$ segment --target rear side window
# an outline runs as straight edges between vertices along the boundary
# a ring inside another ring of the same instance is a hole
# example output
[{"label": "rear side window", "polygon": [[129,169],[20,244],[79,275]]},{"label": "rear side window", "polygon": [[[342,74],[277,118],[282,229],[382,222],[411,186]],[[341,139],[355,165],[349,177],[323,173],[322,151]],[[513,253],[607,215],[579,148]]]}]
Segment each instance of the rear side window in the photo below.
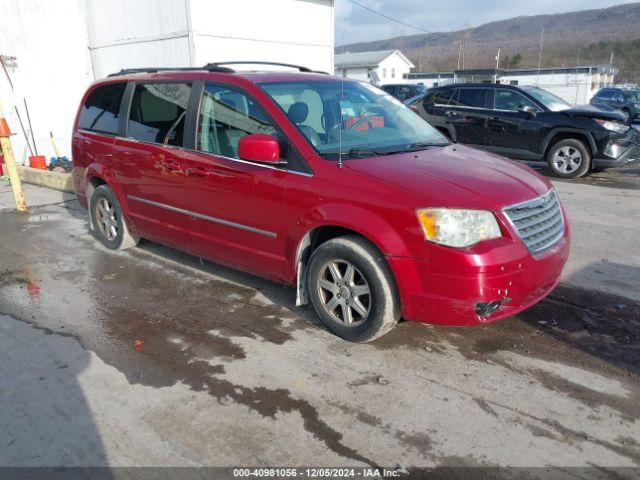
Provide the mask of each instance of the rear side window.
[{"label": "rear side window", "polygon": [[447,89],[436,90],[430,93],[425,96],[424,105],[448,105],[452,96],[454,90],[451,88],[445,88]]},{"label": "rear side window", "polygon": [[457,105],[463,107],[486,108],[486,101],[489,90],[484,88],[460,88],[457,99]]},{"label": "rear side window", "polygon": [[176,146],[183,146],[186,111],[191,90],[191,85],[186,83],[145,83],[136,85],[131,103],[127,134],[128,136],[141,141]]},{"label": "rear side window", "polygon": [[612,91],[610,90],[605,90],[598,92],[597,97],[601,99],[610,99],[612,96]]},{"label": "rear side window", "polygon": [[95,88],[88,96],[85,103],[82,108],[79,119],[78,128],[99,133],[117,135],[119,130],[119,110],[126,86],[126,83],[112,83]]}]

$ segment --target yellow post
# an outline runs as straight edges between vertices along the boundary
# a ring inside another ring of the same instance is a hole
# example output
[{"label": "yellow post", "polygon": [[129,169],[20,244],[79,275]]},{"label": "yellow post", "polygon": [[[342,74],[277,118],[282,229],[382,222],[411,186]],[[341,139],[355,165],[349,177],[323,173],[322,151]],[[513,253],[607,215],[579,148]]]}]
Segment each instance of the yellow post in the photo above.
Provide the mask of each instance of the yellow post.
[{"label": "yellow post", "polygon": [[23,212],[27,212],[26,204],[20,181],[19,174],[14,158],[10,140],[10,130],[4,116],[1,103],[0,104],[0,149],[4,156],[5,163],[10,180],[11,185],[17,210]]}]

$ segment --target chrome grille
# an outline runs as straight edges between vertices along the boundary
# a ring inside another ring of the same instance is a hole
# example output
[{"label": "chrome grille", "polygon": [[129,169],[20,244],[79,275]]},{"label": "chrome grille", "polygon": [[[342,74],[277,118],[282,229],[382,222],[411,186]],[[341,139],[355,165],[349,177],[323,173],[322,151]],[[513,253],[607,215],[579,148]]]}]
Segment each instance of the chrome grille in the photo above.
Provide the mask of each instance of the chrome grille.
[{"label": "chrome grille", "polygon": [[562,238],[564,231],[564,223],[559,200],[553,189],[549,193],[534,199],[504,208],[503,212],[513,225],[528,251],[534,254],[539,253],[552,247]]}]

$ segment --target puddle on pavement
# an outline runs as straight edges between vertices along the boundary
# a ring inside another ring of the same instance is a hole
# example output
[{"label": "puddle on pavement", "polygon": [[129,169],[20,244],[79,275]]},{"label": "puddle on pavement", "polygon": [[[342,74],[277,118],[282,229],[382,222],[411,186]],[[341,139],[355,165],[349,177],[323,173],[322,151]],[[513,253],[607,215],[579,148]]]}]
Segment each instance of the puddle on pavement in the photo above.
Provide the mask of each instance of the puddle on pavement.
[{"label": "puddle on pavement", "polygon": [[[237,340],[244,337],[284,348],[300,333],[322,336],[323,330],[300,317],[303,311],[293,308],[293,289],[285,289],[291,303],[278,305],[269,301],[281,298],[282,288],[240,273],[244,286],[172,264],[143,252],[123,253],[105,251],[83,232],[84,220],[77,219],[77,231],[56,231],[57,223],[52,221],[48,236],[34,236],[27,246],[17,228],[7,243],[16,250],[0,258],[0,311],[49,329],[51,333],[75,334],[83,346],[123,373],[130,382],[161,388],[181,381],[195,391],[204,391],[221,402],[236,402],[263,416],[273,418],[280,412],[298,412],[307,430],[336,453],[357,461],[372,462],[342,442],[342,434],[328,425],[309,402],[294,397],[288,389],[252,388],[223,379],[227,365],[250,355]],[[526,372],[547,388],[577,399],[589,407],[605,406],[619,412],[626,421],[640,418],[640,407],[631,401],[640,397],[640,304],[618,297],[561,286],[549,298],[516,317],[476,328],[444,327],[405,322],[370,347],[393,355],[397,350],[418,351],[425,355],[445,355],[452,349],[469,360],[498,364],[513,371],[524,367],[511,365],[503,353],[515,354],[574,366],[622,381],[630,388],[629,397],[611,396],[543,370],[530,369]],[[554,436],[577,438],[581,435],[546,419],[534,419],[534,427],[540,436],[550,429]],[[364,372],[352,387],[375,385],[385,387],[387,380],[374,373]],[[397,432],[397,439],[407,446],[430,445],[429,437]],[[497,414],[491,405],[481,399],[474,400],[489,415]],[[358,420],[371,426],[378,420],[362,411]],[[636,449],[612,444],[606,447],[615,451]],[[251,287],[262,284],[261,292]],[[327,346],[336,350],[337,341]]]}]

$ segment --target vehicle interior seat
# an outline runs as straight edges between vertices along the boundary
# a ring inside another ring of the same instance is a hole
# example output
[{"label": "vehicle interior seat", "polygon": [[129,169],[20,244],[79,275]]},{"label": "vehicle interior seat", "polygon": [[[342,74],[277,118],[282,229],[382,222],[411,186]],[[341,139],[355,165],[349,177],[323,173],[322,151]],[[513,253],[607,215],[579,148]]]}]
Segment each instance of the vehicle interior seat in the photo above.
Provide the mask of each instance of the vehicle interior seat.
[{"label": "vehicle interior seat", "polygon": [[320,137],[316,130],[309,126],[302,123],[306,121],[309,112],[309,108],[307,104],[302,102],[295,102],[288,108],[288,116],[311,142],[313,146],[319,146],[322,142]]}]

